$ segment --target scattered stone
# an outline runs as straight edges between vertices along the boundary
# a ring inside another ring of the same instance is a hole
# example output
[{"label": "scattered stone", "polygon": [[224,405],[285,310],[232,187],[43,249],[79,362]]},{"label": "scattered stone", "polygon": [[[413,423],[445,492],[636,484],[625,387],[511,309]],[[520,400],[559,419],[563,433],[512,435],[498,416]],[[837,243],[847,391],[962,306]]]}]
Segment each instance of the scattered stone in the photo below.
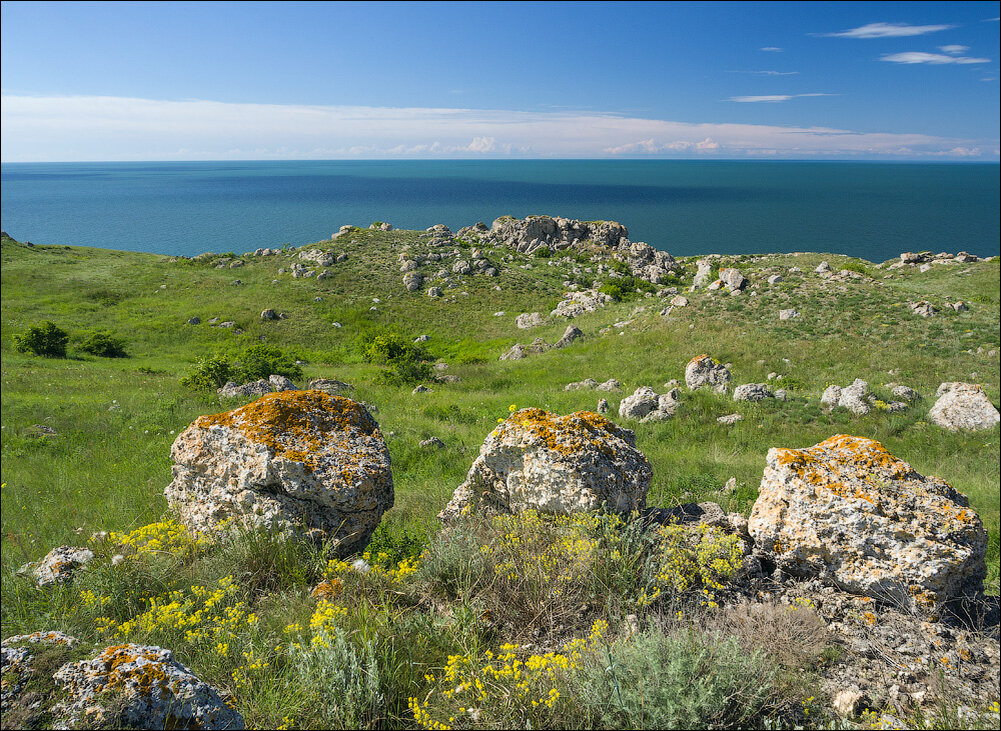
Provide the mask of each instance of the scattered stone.
[{"label": "scattered stone", "polygon": [[642,423],[657,421],[664,421],[670,419],[680,407],[680,395],[677,389],[673,389],[664,394],[657,394],[652,388],[641,386],[635,390],[633,394],[623,399],[619,406],[619,417],[627,419],[636,419]]},{"label": "scattered stone", "polygon": [[774,399],[781,401],[788,401],[789,399],[786,389],[779,389],[774,392]]},{"label": "scattered stone", "polygon": [[874,399],[871,393],[867,382],[861,379],[855,379],[851,385],[843,388],[835,385],[829,386],[824,392],[821,398],[821,404],[833,409],[838,407],[847,409],[856,415],[864,415],[870,413]]},{"label": "scattered stone", "polygon": [[261,396],[275,391],[268,379],[261,379],[256,381],[246,383],[241,385],[231,381],[226,383],[223,387],[219,388],[217,392],[220,396],[229,398],[253,396]]},{"label": "scattered stone", "polygon": [[929,413],[930,420],[937,425],[953,431],[964,430],[980,430],[991,429],[1001,421],[1001,416],[980,385],[958,382],[948,382],[940,385],[937,393],[938,399]]},{"label": "scattered stone", "polygon": [[739,414],[728,414],[730,415],[721,416],[717,418],[717,422],[724,425],[732,425],[743,420],[743,416]]},{"label": "scattered stone", "polygon": [[430,393],[433,391],[427,387],[422,384],[419,384],[413,389],[412,394],[425,393]]},{"label": "scattered stone", "polygon": [[84,723],[89,726],[146,729],[179,728],[218,729],[244,729],[243,717],[225,703],[217,690],[195,676],[190,669],[176,662],[171,651],[160,647],[130,644],[111,646],[91,660],[66,664],[55,673],[54,679],[69,696],[68,700],[55,706],[52,711],[58,728],[75,728]]},{"label": "scattered stone", "polygon": [[279,318],[278,312],[273,309],[269,308],[262,311],[260,316],[262,320],[278,320]]},{"label": "scattered stone", "polygon": [[727,267],[719,269],[719,279],[726,288],[732,292],[740,291],[747,285],[748,281],[740,271],[732,267]]},{"label": "scattered stone", "polygon": [[915,390],[906,386],[900,385],[893,385],[890,392],[895,396],[904,400],[905,401],[915,401],[921,398],[920,394]]},{"label": "scattered stone", "polygon": [[[0,672],[3,678],[0,688],[0,712],[3,716],[4,728],[8,728],[8,713],[18,705],[24,691],[30,679],[39,669],[34,665],[36,645],[58,645],[70,647],[78,643],[77,639],[58,631],[41,631],[29,634],[12,636],[3,641],[0,647]],[[23,702],[38,705],[37,701],[27,698]]]},{"label": "scattered stone", "polygon": [[832,269],[827,261],[823,261],[814,269],[815,273],[822,274],[827,273],[831,273]]},{"label": "scattered stone", "polygon": [[838,435],[807,449],[770,448],[758,496],[748,520],[756,551],[795,577],[817,577],[844,590],[935,614],[946,600],[982,593],[987,535],[979,516],[970,508],[966,497],[938,478],[922,476],[875,441],[846,435]]},{"label": "scattered stone", "polygon": [[696,287],[705,287],[711,280],[710,278],[712,273],[713,263],[710,259],[700,259],[696,261],[697,270],[692,284]]},{"label": "scattered stone", "polygon": [[602,398],[598,400],[597,409],[597,413],[602,414],[608,413],[610,409],[607,399]]},{"label": "scattered stone", "polygon": [[598,383],[597,381],[591,378],[584,379],[586,380],[566,384],[563,391],[593,390],[597,387]]},{"label": "scattered stone", "polygon": [[428,288],[427,295],[430,298],[437,298],[442,296],[443,294],[442,290],[436,286]]},{"label": "scattered stone", "polygon": [[393,506],[394,496],[389,454],[376,422],[362,404],[317,390],[271,393],[241,408],[220,414],[200,417],[179,435],[172,448],[173,480],[164,493],[183,524],[197,531],[210,531],[229,516],[248,524],[289,531],[305,530],[307,535],[320,540],[332,538],[338,539],[337,553],[344,556],[364,548],[384,512]]},{"label": "scattered stone", "polygon": [[692,390],[703,388],[708,388],[718,393],[725,393],[728,389],[731,376],[729,371],[726,367],[707,355],[703,354],[695,357],[686,365],[685,378],[687,387]]},{"label": "scattered stone", "polygon": [[783,276],[775,274],[767,278],[767,284],[772,285],[779,283],[783,281]]},{"label": "scattered stone", "polygon": [[686,307],[689,303],[689,299],[681,295],[675,295],[669,302],[672,307]]},{"label": "scattered stone", "polygon": [[298,390],[298,387],[286,377],[275,374],[269,376],[268,380],[273,392],[293,391]]},{"label": "scattered stone", "polygon": [[551,315],[571,318],[593,311],[605,306],[613,301],[612,296],[591,289],[575,292],[569,292],[565,294],[563,299],[551,313]]},{"label": "scattered stone", "polygon": [[618,380],[611,378],[604,382],[597,385],[593,388],[597,391],[614,392],[621,392],[621,384]]},{"label": "scattered stone", "polygon": [[561,339],[551,346],[554,349],[558,349],[566,347],[573,343],[576,340],[584,336],[584,333],[574,325],[568,325]]},{"label": "scattered stone", "polygon": [[595,413],[584,411],[566,416],[558,416],[540,409],[526,408],[514,413],[492,431],[485,441],[463,484],[457,488],[448,505],[438,517],[449,521],[469,512],[514,513],[529,509],[562,514],[602,509],[623,513],[643,509],[653,473],[645,454],[635,448],[635,435]]},{"label": "scattered stone", "polygon": [[524,313],[516,317],[516,326],[520,329],[528,329],[539,326],[544,324],[543,318],[541,314],[537,312],[531,313]]},{"label": "scattered stone", "polygon": [[421,288],[424,282],[424,276],[421,272],[412,271],[405,274],[403,278],[403,283],[407,291],[415,292]]},{"label": "scattered stone", "polygon": [[801,316],[800,312],[794,308],[784,309],[779,311],[779,317],[780,321],[784,321],[796,318]]},{"label": "scattered stone", "polygon": [[431,438],[419,441],[419,447],[423,449],[444,449],[446,444],[437,437],[431,437]]},{"label": "scattered stone", "polygon": [[847,689],[837,693],[832,702],[832,707],[838,715],[844,718],[855,718],[863,711],[864,701],[864,697],[862,693],[857,690]]},{"label": "scattered stone", "polygon": [[193,316],[187,320],[187,324],[192,325],[197,325],[201,323],[201,319],[197,316]]},{"label": "scattered stone", "polygon": [[723,486],[722,491],[725,494],[732,494],[737,490],[738,486],[737,481],[735,477],[730,477]]},{"label": "scattered stone", "polygon": [[961,300],[952,303],[946,302],[946,306],[952,309],[957,312],[963,312],[969,310],[967,303]]},{"label": "scattered stone", "polygon": [[733,396],[733,401],[750,401],[754,402],[761,401],[767,398],[772,398],[774,395],[770,389],[765,384],[759,383],[751,383],[738,386],[734,389]]},{"label": "scattered stone", "polygon": [[94,553],[90,549],[65,545],[53,549],[44,557],[38,561],[24,564],[18,570],[18,575],[29,575],[34,578],[39,588],[47,587],[69,582],[78,571],[94,558]]},{"label": "scattered stone", "polygon": [[938,311],[930,302],[922,300],[918,302],[910,302],[908,305],[912,313],[916,314],[922,317],[929,317],[934,315]]}]

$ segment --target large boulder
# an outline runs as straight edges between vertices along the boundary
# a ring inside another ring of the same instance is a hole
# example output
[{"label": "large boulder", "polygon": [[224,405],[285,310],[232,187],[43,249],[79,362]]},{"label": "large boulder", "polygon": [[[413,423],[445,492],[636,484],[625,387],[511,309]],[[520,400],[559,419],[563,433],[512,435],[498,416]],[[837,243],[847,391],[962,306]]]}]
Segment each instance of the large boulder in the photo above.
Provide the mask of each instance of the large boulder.
[{"label": "large boulder", "polygon": [[772,448],[768,453],[758,497],[749,517],[749,532],[755,542],[755,550],[791,575],[820,578],[850,593],[869,596],[933,614],[948,600],[981,591],[986,569],[987,534],[979,517],[969,506],[966,497],[939,478],[922,476],[905,462],[893,456],[877,441],[839,434],[807,449]]},{"label": "large boulder", "polygon": [[212,531],[220,521],[233,517],[243,523],[281,530],[303,530],[314,539],[338,539],[338,554],[345,555],[364,548],[385,511],[394,505],[394,494],[388,449],[377,424],[364,406],[349,399],[316,390],[272,393],[238,409],[197,419],[179,435],[172,448],[174,478],[164,493],[183,524],[198,531]]},{"label": "large boulder", "polygon": [[980,430],[989,429],[1001,422],[1001,415],[979,385],[959,382],[942,383],[937,391],[938,399],[928,414],[930,419],[935,424],[954,431],[961,430]]},{"label": "large boulder", "polygon": [[18,574],[31,576],[36,582],[38,587],[41,588],[69,582],[75,574],[94,558],[95,554],[88,548],[76,547],[65,545],[53,549],[44,557],[38,561],[24,564],[18,570]]},{"label": "large boulder", "polygon": [[729,370],[722,364],[707,355],[703,354],[692,359],[686,366],[685,379],[687,387],[692,390],[703,388],[708,388],[718,393],[725,393],[728,389],[731,376]]},{"label": "large boulder", "polygon": [[653,473],[645,454],[635,448],[635,434],[592,412],[583,411],[562,417],[533,407],[516,411],[489,434],[463,483],[455,491],[451,500],[439,516],[443,520],[453,519],[468,512],[512,513],[530,509],[553,513],[570,513],[603,508],[624,513],[643,509]]},{"label": "large boulder", "polygon": [[175,660],[171,651],[160,647],[130,644],[109,647],[92,659],[63,665],[53,676],[68,695],[68,699],[53,709],[58,728],[76,728],[82,721],[94,727],[149,729],[179,728],[198,729],[244,729],[244,722],[240,713],[228,707],[217,690],[195,676],[192,671]]}]

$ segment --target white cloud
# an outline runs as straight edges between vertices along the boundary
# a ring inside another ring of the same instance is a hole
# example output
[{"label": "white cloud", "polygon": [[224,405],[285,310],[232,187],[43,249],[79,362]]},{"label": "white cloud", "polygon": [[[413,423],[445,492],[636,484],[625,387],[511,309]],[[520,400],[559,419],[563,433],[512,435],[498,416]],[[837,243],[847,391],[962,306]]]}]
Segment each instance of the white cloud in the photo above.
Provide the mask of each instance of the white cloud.
[{"label": "white cloud", "polygon": [[902,23],[872,23],[857,28],[835,33],[813,34],[828,37],[839,37],[863,39],[916,36],[953,28],[953,25],[931,25],[915,26]]},{"label": "white cloud", "polygon": [[773,52],[783,52],[783,48],[771,46],[760,47],[760,51]]},{"label": "white cloud", "polygon": [[998,141],[945,138],[919,134],[862,132],[840,129],[729,123],[691,123],[596,112],[566,111],[533,112],[447,108],[402,108],[245,104],[193,100],[169,101],[116,97],[31,97],[8,95],[0,103],[0,139],[4,162],[60,161],[280,159],[549,157],[586,158],[624,156],[690,157],[721,155],[733,158],[766,156],[862,158],[874,156],[959,155],[953,150],[980,148],[988,158]]},{"label": "white cloud", "polygon": [[954,55],[958,55],[970,49],[970,46],[958,45],[954,44],[950,45],[939,46],[938,49],[947,54]]},{"label": "white cloud", "polygon": [[990,63],[992,59],[960,56],[954,56],[923,52],[902,52],[898,53],[883,55],[880,60],[903,64],[931,64],[935,65],[950,64],[973,64]]},{"label": "white cloud", "polygon": [[771,102],[782,102],[801,97],[833,96],[833,94],[821,93],[806,93],[802,94],[780,95],[737,96],[731,97],[726,101],[744,103]]}]

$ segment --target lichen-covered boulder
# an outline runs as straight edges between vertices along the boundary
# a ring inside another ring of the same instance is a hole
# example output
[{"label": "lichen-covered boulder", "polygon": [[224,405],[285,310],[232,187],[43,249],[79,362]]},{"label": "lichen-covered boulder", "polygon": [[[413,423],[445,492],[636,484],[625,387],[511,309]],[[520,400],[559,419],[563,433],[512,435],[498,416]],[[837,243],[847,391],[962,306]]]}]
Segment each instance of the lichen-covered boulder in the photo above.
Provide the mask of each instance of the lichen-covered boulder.
[{"label": "lichen-covered boulder", "polygon": [[469,512],[510,513],[533,509],[543,512],[566,513],[594,510],[601,508],[626,513],[643,508],[652,477],[651,467],[645,455],[635,448],[635,434],[592,412],[583,411],[562,417],[533,407],[516,411],[488,435],[463,484],[456,489],[450,502],[438,517],[445,521]]},{"label": "lichen-covered boulder", "polygon": [[772,398],[774,395],[767,385],[762,383],[751,383],[738,386],[734,389],[733,398],[734,401],[751,401],[755,402],[764,400],[768,398]]},{"label": "lichen-covered boulder", "polygon": [[979,385],[959,382],[948,382],[940,385],[937,392],[938,398],[929,413],[930,420],[935,424],[954,431],[963,430],[980,430],[989,429],[1001,422],[1001,415]]},{"label": "lichen-covered boulder", "polygon": [[68,694],[68,700],[55,706],[53,713],[59,727],[74,727],[83,721],[98,727],[149,729],[180,728],[205,729],[244,729],[242,715],[227,706],[216,690],[193,674],[190,669],[175,661],[171,651],[160,647],[125,644],[107,648],[93,659],[66,664],[55,673],[54,678]]},{"label": "lichen-covered boulder", "polygon": [[877,441],[839,434],[807,449],[773,448],[768,452],[764,474],[749,520],[749,532],[755,542],[755,551],[792,575],[820,578],[846,591],[881,599],[933,614],[948,600],[982,591],[987,535],[979,516],[969,506],[966,497],[939,478],[922,476],[905,462],[893,456]]},{"label": "lichen-covered boulder", "polygon": [[861,379],[856,379],[849,386],[841,387],[834,385],[828,386],[823,393],[821,399],[821,404],[830,408],[844,408],[856,415],[865,415],[870,412],[875,399],[871,393],[867,382]]},{"label": "lichen-covered boulder", "polygon": [[18,701],[30,677],[36,670],[34,661],[36,652],[35,646],[57,646],[69,648],[78,643],[78,639],[58,631],[40,631],[29,634],[12,636],[6,639],[0,645],[0,713],[7,714]]},{"label": "lichen-covered boulder", "polygon": [[70,546],[60,546],[53,549],[44,557],[38,561],[26,563],[19,568],[18,573],[24,575],[29,575],[35,579],[39,588],[65,583],[71,580],[74,574],[86,565],[95,555],[90,549]]},{"label": "lichen-covered boulder", "polygon": [[703,388],[708,388],[718,393],[724,393],[728,390],[731,377],[728,369],[717,361],[706,354],[702,354],[692,359],[686,366],[685,379],[687,387],[692,390]]},{"label": "lichen-covered boulder", "polygon": [[172,448],[174,479],[164,491],[168,501],[186,527],[201,531],[211,531],[222,521],[232,517],[244,524],[284,530],[303,531],[314,539],[338,539],[338,553],[344,555],[364,548],[385,511],[393,506],[394,494],[388,450],[377,423],[362,404],[318,390],[274,392],[233,411],[198,418],[179,435]]}]

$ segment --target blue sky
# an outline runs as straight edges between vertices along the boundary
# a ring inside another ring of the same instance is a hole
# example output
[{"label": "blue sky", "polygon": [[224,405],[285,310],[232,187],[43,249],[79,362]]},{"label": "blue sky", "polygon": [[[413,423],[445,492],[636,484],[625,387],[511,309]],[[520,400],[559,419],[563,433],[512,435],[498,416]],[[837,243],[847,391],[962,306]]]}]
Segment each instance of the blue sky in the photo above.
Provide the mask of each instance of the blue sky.
[{"label": "blue sky", "polygon": [[3,161],[244,159],[553,157],[564,158],[673,157],[836,159],[999,160],[999,2],[568,3],[55,3],[4,2],[0,7]]}]

